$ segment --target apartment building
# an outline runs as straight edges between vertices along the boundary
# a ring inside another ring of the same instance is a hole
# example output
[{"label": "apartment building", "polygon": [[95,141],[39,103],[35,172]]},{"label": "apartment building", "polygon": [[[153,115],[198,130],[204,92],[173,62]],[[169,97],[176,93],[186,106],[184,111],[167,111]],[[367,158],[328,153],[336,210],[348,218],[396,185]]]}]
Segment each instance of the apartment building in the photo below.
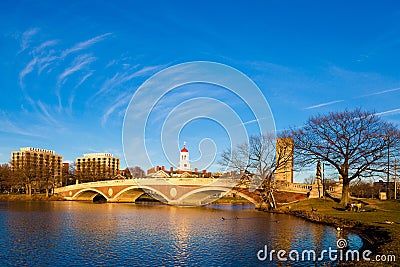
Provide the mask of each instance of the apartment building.
[{"label": "apartment building", "polygon": [[117,175],[118,175],[120,166],[120,159],[113,156],[113,154],[107,153],[89,153],[91,154],[86,154],[82,157],[76,158],[76,172],[78,179],[82,182],[103,180],[106,179],[111,179]]},{"label": "apartment building", "polygon": [[29,175],[32,180],[40,180],[53,181],[56,186],[60,185],[62,180],[62,156],[58,155],[52,150],[43,149],[39,148],[26,147],[21,149],[18,151],[13,151],[11,154],[11,171],[16,172],[21,172],[25,175]]}]

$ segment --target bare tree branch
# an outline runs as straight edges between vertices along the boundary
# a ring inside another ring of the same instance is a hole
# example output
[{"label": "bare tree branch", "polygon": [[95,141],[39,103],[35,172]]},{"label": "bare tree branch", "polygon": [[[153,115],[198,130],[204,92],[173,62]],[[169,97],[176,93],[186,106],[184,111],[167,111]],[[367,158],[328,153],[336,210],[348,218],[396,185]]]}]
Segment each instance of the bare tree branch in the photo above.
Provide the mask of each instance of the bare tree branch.
[{"label": "bare tree branch", "polygon": [[400,132],[393,124],[383,121],[380,117],[375,115],[371,112],[366,112],[356,109],[357,110],[332,113],[311,117],[302,129],[298,130],[293,129],[284,135],[293,138],[295,147],[296,163],[303,167],[313,164],[319,160],[330,164],[338,171],[343,183],[343,190],[341,203],[345,205],[348,201],[348,197],[350,181],[354,179],[373,175],[377,172],[383,172],[387,156],[385,153],[390,146],[392,148],[391,155],[394,156],[399,153],[399,142]]}]

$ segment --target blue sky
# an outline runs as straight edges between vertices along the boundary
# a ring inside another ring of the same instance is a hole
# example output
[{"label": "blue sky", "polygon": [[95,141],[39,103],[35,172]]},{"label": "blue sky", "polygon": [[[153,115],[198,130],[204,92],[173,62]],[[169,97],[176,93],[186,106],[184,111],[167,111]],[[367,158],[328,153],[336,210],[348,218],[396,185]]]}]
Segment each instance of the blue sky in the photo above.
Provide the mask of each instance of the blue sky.
[{"label": "blue sky", "polygon": [[[122,128],[125,111],[132,96],[140,85],[154,74],[176,64],[197,60],[219,62],[233,67],[244,73],[258,85],[268,102],[273,113],[277,130],[302,125],[310,115],[349,108],[361,107],[381,114],[386,119],[398,124],[400,119],[400,5],[397,1],[161,1],[42,1],[0,1],[0,83],[2,96],[0,100],[0,162],[8,162],[11,151],[27,146],[52,149],[69,161],[87,152],[110,152],[123,158]],[[182,130],[178,143],[187,139],[192,158],[199,158],[198,141],[210,137],[209,132],[199,131],[205,127],[193,125]],[[215,88],[200,87],[201,95],[209,95]],[[183,90],[177,99],[185,99]],[[220,133],[217,126],[212,132]],[[155,164],[168,164],[157,160]]]}]

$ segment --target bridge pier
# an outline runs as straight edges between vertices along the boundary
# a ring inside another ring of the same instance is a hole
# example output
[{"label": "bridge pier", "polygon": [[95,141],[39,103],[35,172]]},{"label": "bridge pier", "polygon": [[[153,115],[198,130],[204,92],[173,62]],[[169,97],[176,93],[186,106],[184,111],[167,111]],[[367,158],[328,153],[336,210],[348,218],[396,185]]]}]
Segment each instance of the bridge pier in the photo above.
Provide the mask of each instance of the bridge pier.
[{"label": "bridge pier", "polygon": [[258,210],[264,211],[269,210],[271,209],[271,205],[270,204],[265,202],[261,202],[261,203],[255,205],[255,208]]}]

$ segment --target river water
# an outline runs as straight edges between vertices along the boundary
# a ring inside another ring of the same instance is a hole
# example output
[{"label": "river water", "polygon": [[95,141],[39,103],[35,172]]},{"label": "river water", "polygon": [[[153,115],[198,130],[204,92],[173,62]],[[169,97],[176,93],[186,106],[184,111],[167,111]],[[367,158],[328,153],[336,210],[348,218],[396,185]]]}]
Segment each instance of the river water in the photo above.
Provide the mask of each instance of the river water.
[{"label": "river water", "polygon": [[[318,251],[331,247],[336,248],[336,240],[342,237],[347,239],[351,249],[359,249],[362,245],[362,241],[356,234],[344,233],[341,237],[335,228],[311,223],[289,215],[273,214],[257,211],[250,205],[217,205],[187,208],[153,204],[128,204],[114,203],[98,204],[82,202],[0,202],[0,266],[281,266],[274,257],[272,261],[268,258],[263,261],[258,260],[257,253],[267,245],[267,250],[296,250],[312,249]],[[313,262],[307,261],[294,262],[289,260],[283,266],[314,266]],[[323,265],[323,260],[314,264],[319,266]],[[263,260],[264,251],[258,254]],[[325,257],[325,261],[331,261]]]}]

